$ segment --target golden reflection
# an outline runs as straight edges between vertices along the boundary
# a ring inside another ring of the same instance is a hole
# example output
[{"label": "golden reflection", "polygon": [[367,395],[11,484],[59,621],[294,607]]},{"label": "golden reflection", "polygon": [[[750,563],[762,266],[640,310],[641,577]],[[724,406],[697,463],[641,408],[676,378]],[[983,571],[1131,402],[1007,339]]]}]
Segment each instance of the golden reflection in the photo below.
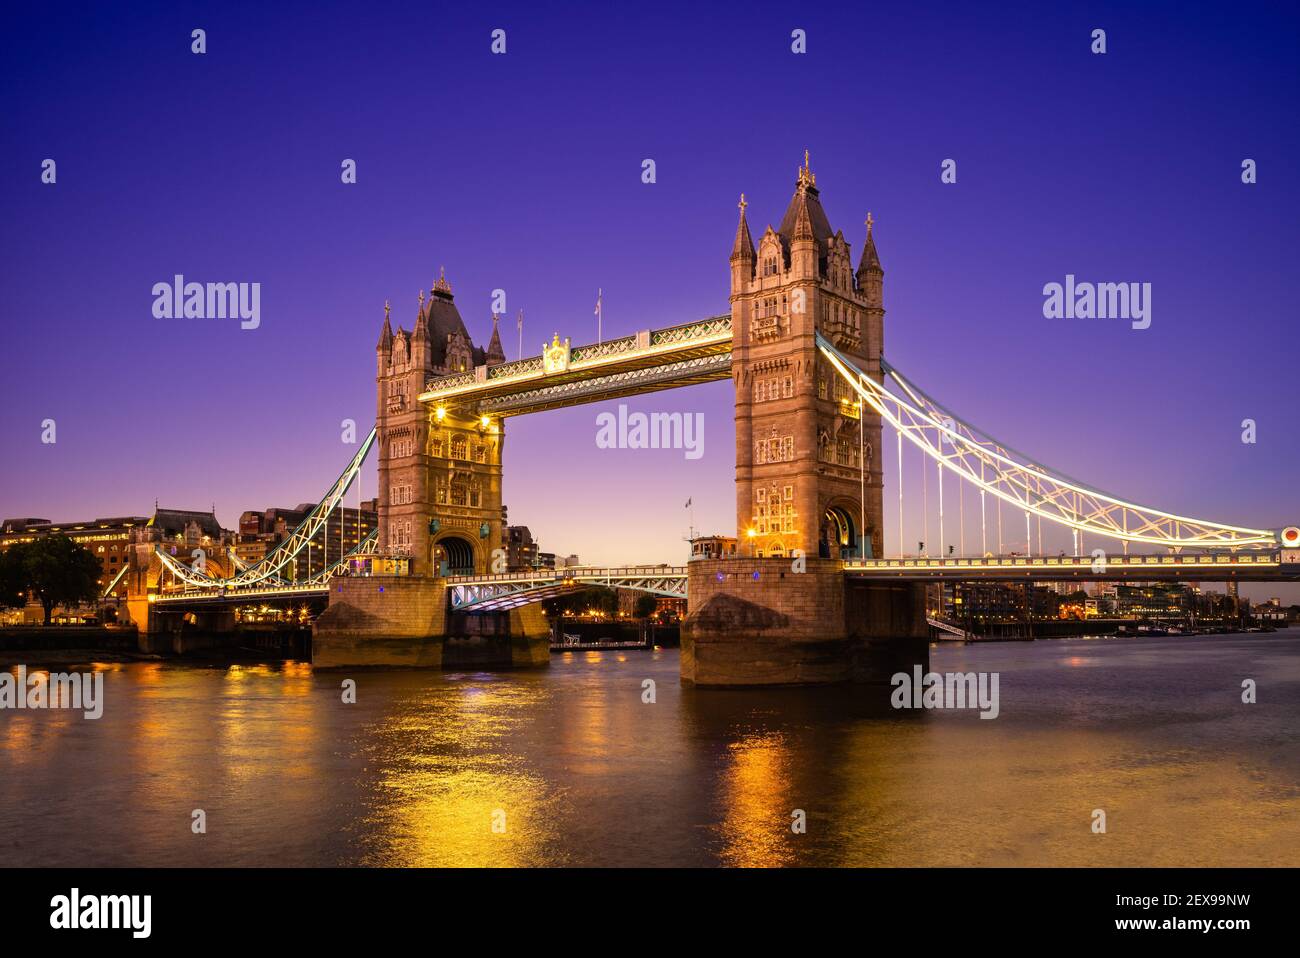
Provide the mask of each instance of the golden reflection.
[{"label": "golden reflection", "polygon": [[770,867],[791,864],[794,860],[794,850],[790,840],[798,837],[790,829],[795,806],[791,794],[789,745],[780,732],[761,735],[750,735],[730,744],[722,776],[721,793],[721,809],[723,817],[720,827],[723,844],[720,854],[724,865],[748,867]]},{"label": "golden reflection", "polygon": [[521,723],[528,723],[539,693],[535,687],[492,680],[426,690],[394,713],[375,731],[373,754],[381,765],[372,796],[373,808],[367,830],[376,846],[363,863],[410,866],[512,866],[549,864],[544,848],[553,842],[554,812],[543,780],[525,769],[523,761],[501,745]]}]

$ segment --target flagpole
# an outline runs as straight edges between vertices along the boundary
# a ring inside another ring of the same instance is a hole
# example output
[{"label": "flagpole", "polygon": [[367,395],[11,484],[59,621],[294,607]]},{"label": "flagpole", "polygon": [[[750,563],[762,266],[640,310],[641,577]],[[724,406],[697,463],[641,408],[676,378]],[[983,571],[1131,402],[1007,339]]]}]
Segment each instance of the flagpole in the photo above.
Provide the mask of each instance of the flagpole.
[{"label": "flagpole", "polygon": [[596,306],[596,313],[598,320],[598,344],[603,343],[603,332],[602,328],[603,322],[603,308],[602,304],[603,290],[598,287],[598,298]]},{"label": "flagpole", "polygon": [[522,341],[523,315],[523,311],[521,308],[519,311],[517,326],[519,342],[519,349],[518,358],[522,361]]}]

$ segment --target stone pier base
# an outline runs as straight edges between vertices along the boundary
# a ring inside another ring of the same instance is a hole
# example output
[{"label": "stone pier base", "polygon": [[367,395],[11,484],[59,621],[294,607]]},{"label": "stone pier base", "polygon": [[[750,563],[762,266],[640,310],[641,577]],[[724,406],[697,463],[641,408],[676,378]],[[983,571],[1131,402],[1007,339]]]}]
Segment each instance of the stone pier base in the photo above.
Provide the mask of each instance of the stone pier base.
[{"label": "stone pier base", "polygon": [[549,632],[540,606],[525,606],[510,612],[474,614],[449,613],[445,583],[443,579],[417,576],[378,576],[332,580],[328,607],[313,625],[312,661],[315,668],[402,667],[456,669],[493,669],[537,667],[549,665]]},{"label": "stone pier base", "polygon": [[804,571],[795,572],[791,558],[743,559],[692,560],[688,573],[688,613],[681,630],[681,678],[684,683],[705,687],[824,684],[850,681],[886,683],[895,671],[909,671],[915,663],[928,668],[928,640],[921,587],[908,583],[859,583],[846,581],[838,560],[808,559]]}]

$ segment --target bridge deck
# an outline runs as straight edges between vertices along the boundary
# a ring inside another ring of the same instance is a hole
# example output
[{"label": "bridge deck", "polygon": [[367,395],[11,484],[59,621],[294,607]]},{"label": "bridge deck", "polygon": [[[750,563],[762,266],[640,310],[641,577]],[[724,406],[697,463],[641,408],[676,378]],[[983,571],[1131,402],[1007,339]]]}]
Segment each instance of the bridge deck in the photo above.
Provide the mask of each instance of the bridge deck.
[{"label": "bridge deck", "polygon": [[1103,562],[1090,556],[1011,556],[960,558],[915,558],[852,560],[845,562],[844,574],[855,578],[1030,581],[1056,581],[1074,579],[1082,581],[1141,581],[1164,580],[1217,582],[1232,580],[1277,581],[1300,580],[1300,561],[1290,561],[1294,556],[1273,551],[1224,555],[1109,555]]},{"label": "bridge deck", "polygon": [[[1108,557],[1103,564],[1091,556],[914,558],[851,560],[844,562],[844,575],[857,579],[901,579],[953,581],[1146,581],[1300,581],[1300,552],[1288,550],[1224,555],[1121,555]],[[445,579],[454,609],[489,611],[504,610],[583,588],[599,585],[685,598],[688,566],[644,566],[584,567],[452,576]],[[202,605],[284,601],[327,596],[329,590],[326,584],[216,589],[191,589],[156,594],[149,601],[164,605]]]}]

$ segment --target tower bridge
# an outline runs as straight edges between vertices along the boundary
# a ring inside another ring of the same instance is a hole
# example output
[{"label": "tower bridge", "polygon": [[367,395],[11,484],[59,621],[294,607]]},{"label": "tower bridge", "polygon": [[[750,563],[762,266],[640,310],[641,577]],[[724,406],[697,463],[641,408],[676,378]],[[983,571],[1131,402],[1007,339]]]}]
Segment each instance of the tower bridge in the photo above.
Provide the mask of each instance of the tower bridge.
[{"label": "tower bridge", "polygon": [[[1202,520],[1139,505],[1048,468],[961,419],[884,359],[883,273],[870,213],[856,269],[844,232],[831,229],[806,153],[781,223],[752,238],[743,194],[730,259],[730,312],[576,347],[556,333],[537,355],[506,362],[495,317],[488,347],[473,345],[444,274],[419,298],[413,329],[393,328],[387,304],[376,353],[376,426],[355,458],[292,537],[261,561],[219,581],[159,553],[151,608],[158,610],[312,595],[329,601],[315,624],[313,658],[317,665],[543,665],[549,638],[538,601],[594,583],[688,598],[681,663],[683,681],[708,686],[874,680],[927,659],[923,583],[934,579],[1272,581],[1300,578],[1300,529],[1257,529]],[[504,573],[493,570],[503,537],[502,460],[507,423],[529,413],[726,379],[733,381],[736,431],[736,517],[746,554],[671,567],[632,567]],[[979,492],[982,540],[977,554],[940,557],[885,555],[883,445],[887,425],[898,447],[897,506],[902,529],[905,442],[936,469],[939,542],[944,542],[944,477]],[[331,517],[373,446],[379,460],[378,534],[308,583],[285,578],[294,556]],[[1071,530],[1072,556],[1008,555],[984,540],[988,507],[1023,516],[1028,544],[1031,519]],[[1121,549],[1098,565],[1097,542]],[[1157,554],[1129,555],[1131,545]]]}]

